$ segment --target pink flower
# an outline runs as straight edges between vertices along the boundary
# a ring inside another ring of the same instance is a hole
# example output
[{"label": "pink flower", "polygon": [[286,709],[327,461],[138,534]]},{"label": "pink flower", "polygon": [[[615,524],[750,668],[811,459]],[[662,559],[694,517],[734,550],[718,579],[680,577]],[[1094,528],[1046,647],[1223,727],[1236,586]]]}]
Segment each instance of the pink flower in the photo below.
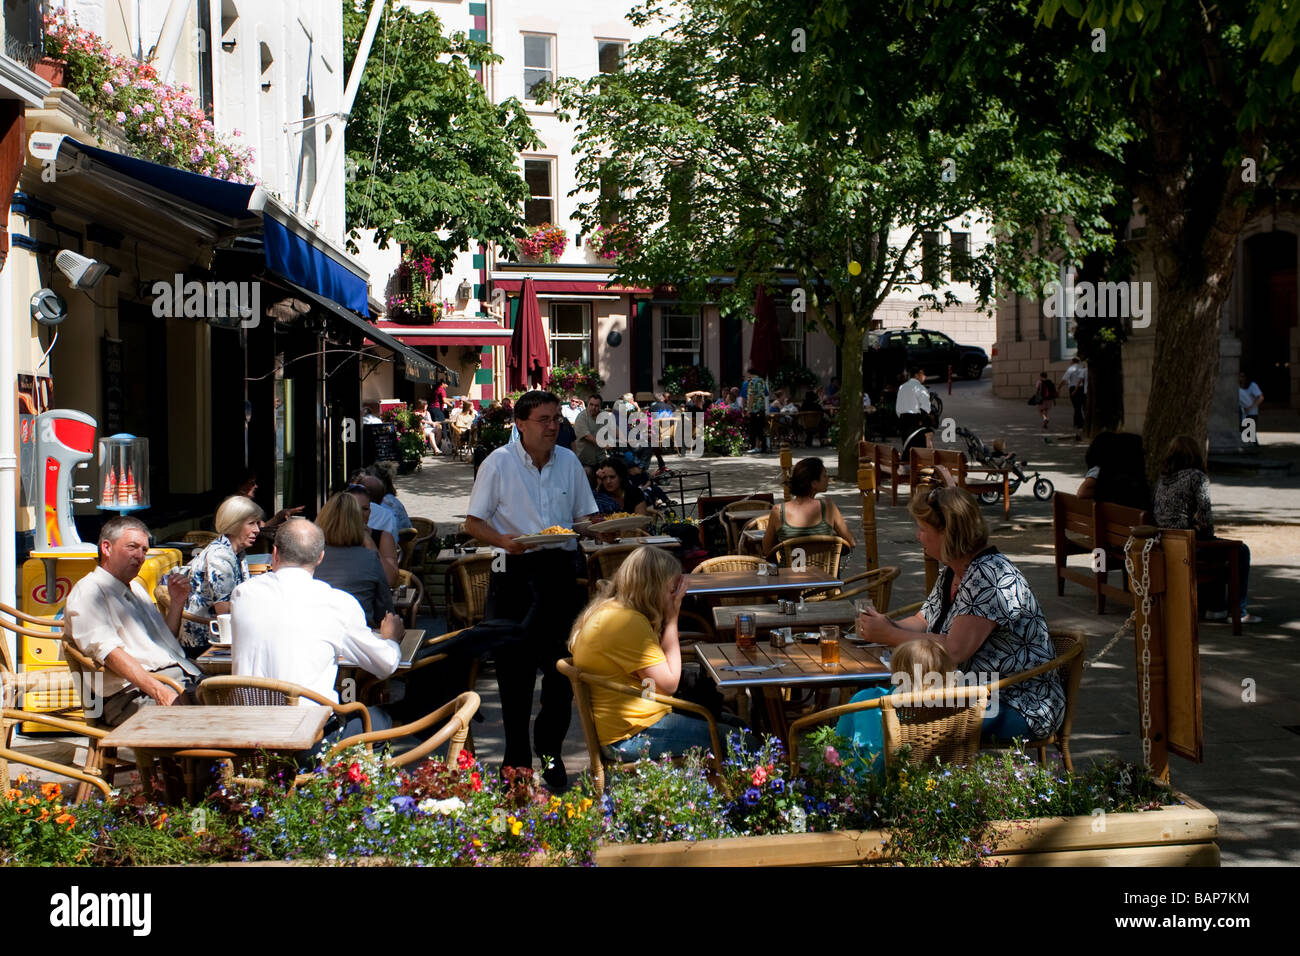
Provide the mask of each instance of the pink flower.
[{"label": "pink flower", "polygon": [[190,161],[196,163],[200,161],[204,155],[202,149],[196,146],[191,150],[189,155]]},{"label": "pink flower", "polygon": [[145,111],[152,113],[155,109],[153,102],[145,102],[144,107]]},{"label": "pink flower", "polygon": [[116,122],[119,124],[124,124],[126,120],[126,114],[121,111],[117,111],[115,115]]},{"label": "pink flower", "polygon": [[166,120],[161,116],[155,117],[155,125],[160,129],[166,128]]},{"label": "pink flower", "polygon": [[140,116],[144,112],[143,107],[139,104],[134,104],[131,108],[131,112],[133,116]]},{"label": "pink flower", "polygon": [[754,786],[761,786],[768,778],[768,769],[764,766],[760,765],[753,770],[752,779]]},{"label": "pink flower", "polygon": [[113,95],[115,91],[113,86],[110,82],[105,82],[101,87],[102,92],[107,95]]},{"label": "pink flower", "polygon": [[838,767],[842,765],[842,760],[836,749],[832,746],[826,746],[824,754],[824,758],[827,764],[834,767]]}]

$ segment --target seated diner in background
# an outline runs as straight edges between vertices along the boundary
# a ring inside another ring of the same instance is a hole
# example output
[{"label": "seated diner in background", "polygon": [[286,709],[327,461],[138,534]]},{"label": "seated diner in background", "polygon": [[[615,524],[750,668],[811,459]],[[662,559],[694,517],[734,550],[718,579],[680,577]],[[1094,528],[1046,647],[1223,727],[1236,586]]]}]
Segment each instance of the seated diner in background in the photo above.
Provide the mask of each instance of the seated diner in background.
[{"label": "seated diner in background", "polygon": [[1091,443],[1085,455],[1085,463],[1088,467],[1085,477],[1076,492],[1076,497],[1145,510],[1151,508],[1151,491],[1145,472],[1144,448],[1141,436],[1137,434],[1107,431],[1098,434]]},{"label": "seated diner in background", "polygon": [[[1211,510],[1210,484],[1200,446],[1191,436],[1177,436],[1170,442],[1155,489],[1153,511],[1157,525],[1162,528],[1194,530],[1199,541],[1223,540],[1216,538]],[[1227,619],[1224,582],[1210,582],[1199,586],[1199,605],[1207,620],[1222,621]],[[1239,606],[1241,623],[1259,623],[1261,619],[1247,611],[1247,599],[1250,562],[1250,550],[1244,542],[1238,542]]]},{"label": "seated diner in background", "polygon": [[646,502],[643,493],[628,481],[628,471],[623,461],[611,456],[600,462],[596,468],[594,496],[598,510],[602,514],[622,513],[647,514]]},{"label": "seated diner in background", "polygon": [[[962,671],[988,675],[987,683],[1009,677],[1053,660],[1055,653],[1041,607],[1022,573],[1007,557],[988,545],[988,530],[974,497],[960,487],[949,486],[920,491],[908,505],[925,553],[945,565],[919,613],[895,622],[873,610],[857,615],[857,634],[866,640],[896,646],[924,637],[939,636]],[[1046,738],[1061,725],[1066,700],[1059,673],[1051,671],[1001,690],[998,711],[985,717],[982,736],[1002,742]]]},{"label": "seated diner in background", "polygon": [[[234,594],[232,674],[286,681],[312,689],[324,697],[337,701],[336,685],[339,658],[380,678],[391,676],[400,662],[400,642],[405,633],[400,618],[390,612],[384,617],[377,635],[368,628],[361,605],[349,594],[312,577],[325,552],[325,536],[316,525],[305,519],[294,519],[278,532],[270,571],[240,585]],[[354,718],[342,727],[326,725],[326,738],[340,739],[363,731],[361,718]],[[379,708],[369,708],[372,730],[389,729],[392,720]],[[314,701],[299,699],[302,706],[319,706]]]},{"label": "seated diner in background", "polygon": [[[683,670],[678,634],[678,617],[686,589],[680,564],[674,556],[656,547],[637,548],[620,566],[612,582],[602,581],[600,594],[580,613],[567,643],[576,667],[633,686],[653,686],[657,693],[675,695],[682,680]],[[711,748],[708,722],[647,698],[624,695],[595,685],[590,688],[592,714],[600,744],[626,761],[643,757],[680,756],[693,747]]]},{"label": "seated diner in background", "polygon": [[[346,491],[354,496],[361,510],[371,537],[380,557],[390,587],[395,586],[398,574],[400,560],[397,541],[396,519],[389,510],[375,503],[370,485],[364,480],[348,485]],[[376,479],[371,478],[369,482],[373,483]]]},{"label": "seated diner in background", "polygon": [[799,461],[792,470],[790,481],[791,500],[771,507],[763,544],[763,554],[770,554],[773,548],[782,541],[808,535],[837,535],[847,542],[849,548],[855,547],[855,540],[842,514],[834,503],[825,499],[818,501],[817,496],[824,493],[829,486],[829,474],[821,458],[811,457]]},{"label": "seated diner in background", "polygon": [[[188,573],[190,592],[183,610],[196,617],[212,619],[218,615],[230,613],[230,597],[236,586],[251,577],[245,557],[248,548],[256,542],[261,532],[263,511],[251,498],[237,495],[226,499],[218,508],[214,520],[214,529],[219,535],[191,560]],[[210,646],[211,631],[207,622],[183,620],[179,637],[181,643],[190,659],[198,657]]]},{"label": "seated diner in background", "polygon": [[[166,581],[171,605],[165,619],[136,578],[149,550],[149,534],[146,525],[135,517],[114,517],[103,525],[98,540],[98,567],[76,583],[66,601],[66,634],[84,654],[105,667],[101,720],[110,727],[122,723],[142,705],[190,703],[189,693],[205,675],[188,659],[176,637],[190,586],[185,575],[173,573]],[[184,698],[157,677],[166,676],[187,689]]]},{"label": "seated diner in background", "polygon": [[324,557],[315,572],[315,578],[352,595],[362,607],[365,618],[370,626],[377,627],[387,614],[394,611],[392,592],[378,551],[369,534],[356,496],[342,491],[334,495],[319,512],[316,523],[323,533],[325,541]]}]

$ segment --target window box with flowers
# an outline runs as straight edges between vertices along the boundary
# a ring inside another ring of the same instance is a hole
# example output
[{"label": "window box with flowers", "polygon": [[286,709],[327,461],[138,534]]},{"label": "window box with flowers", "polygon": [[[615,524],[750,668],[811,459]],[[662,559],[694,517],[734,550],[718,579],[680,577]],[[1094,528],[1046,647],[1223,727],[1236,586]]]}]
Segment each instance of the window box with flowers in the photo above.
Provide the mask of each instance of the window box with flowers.
[{"label": "window box with flowers", "polygon": [[595,394],[604,386],[604,381],[593,367],[579,363],[557,362],[550,370],[547,388],[562,398],[568,395],[575,394],[582,398]]},{"label": "window box with flowers", "polygon": [[218,133],[204,111],[202,104],[187,87],[161,82],[153,65],[117,55],[99,35],[78,26],[71,15],[61,12],[45,16],[44,58],[45,74],[72,93],[90,114],[91,126],[120,130],[130,153],[141,159],[237,183],[254,183],[252,150]]},{"label": "window box with flowers", "polygon": [[635,255],[640,246],[639,238],[632,232],[628,223],[619,223],[598,226],[587,239],[587,250],[602,261],[613,262]]},{"label": "window box with flowers", "polygon": [[392,320],[408,324],[419,325],[435,324],[454,310],[454,304],[440,296],[441,283],[434,278],[435,268],[432,258],[427,256],[411,255],[403,258],[396,272],[397,291],[388,297],[388,309]]},{"label": "window box with flowers", "polygon": [[660,383],[670,395],[683,400],[690,392],[701,391],[713,394],[716,388],[716,382],[710,370],[702,365],[683,365],[664,368]]},{"label": "window box with flowers", "polygon": [[547,264],[557,261],[567,249],[568,238],[565,230],[549,223],[544,223],[530,229],[526,237],[518,241],[519,254],[526,260]]}]

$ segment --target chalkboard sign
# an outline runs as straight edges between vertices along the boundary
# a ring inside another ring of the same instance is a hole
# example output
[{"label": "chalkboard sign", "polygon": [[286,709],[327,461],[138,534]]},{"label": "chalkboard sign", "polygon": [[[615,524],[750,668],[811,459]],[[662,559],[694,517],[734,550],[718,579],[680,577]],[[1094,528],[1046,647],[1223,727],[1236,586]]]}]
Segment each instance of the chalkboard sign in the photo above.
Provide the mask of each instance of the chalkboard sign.
[{"label": "chalkboard sign", "polygon": [[369,464],[382,460],[400,460],[397,436],[395,430],[392,425],[384,424],[365,424],[363,428],[363,461]]}]

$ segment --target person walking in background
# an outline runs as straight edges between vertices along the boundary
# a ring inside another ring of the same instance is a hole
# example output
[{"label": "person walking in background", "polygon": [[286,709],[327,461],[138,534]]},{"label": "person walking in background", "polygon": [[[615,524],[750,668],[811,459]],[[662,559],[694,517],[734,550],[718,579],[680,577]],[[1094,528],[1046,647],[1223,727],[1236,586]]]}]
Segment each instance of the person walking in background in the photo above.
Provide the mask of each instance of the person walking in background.
[{"label": "person walking in background", "polygon": [[1253,380],[1247,372],[1241,371],[1238,376],[1239,386],[1239,406],[1241,418],[1241,427],[1244,435],[1247,428],[1247,421],[1251,422],[1250,430],[1254,438],[1254,442],[1258,445],[1258,416],[1264,396],[1259,386]]},{"label": "person walking in background", "polygon": [[1042,420],[1042,427],[1046,430],[1049,426],[1049,417],[1057,395],[1056,388],[1045,370],[1040,375],[1040,379],[1036,387],[1035,393],[1038,400],[1038,406]]},{"label": "person walking in background", "polygon": [[1063,374],[1060,384],[1066,391],[1073,407],[1073,424],[1076,434],[1076,438],[1081,438],[1085,423],[1084,416],[1084,408],[1087,392],[1087,371],[1076,356],[1072,358],[1071,364]]},{"label": "person walking in background", "polygon": [[909,379],[898,388],[895,411],[899,421],[900,433],[904,440],[903,453],[905,454],[913,447],[927,447],[929,443],[929,431],[925,426],[923,416],[928,415],[931,409],[929,392],[925,387],[925,371],[919,367],[913,367],[908,370]]},{"label": "person walking in background", "polygon": [[767,430],[767,410],[769,398],[769,388],[767,383],[755,368],[750,368],[749,373],[750,377],[747,381],[744,401],[747,418],[747,424],[751,445],[750,453],[761,453],[764,449],[764,441]]}]

